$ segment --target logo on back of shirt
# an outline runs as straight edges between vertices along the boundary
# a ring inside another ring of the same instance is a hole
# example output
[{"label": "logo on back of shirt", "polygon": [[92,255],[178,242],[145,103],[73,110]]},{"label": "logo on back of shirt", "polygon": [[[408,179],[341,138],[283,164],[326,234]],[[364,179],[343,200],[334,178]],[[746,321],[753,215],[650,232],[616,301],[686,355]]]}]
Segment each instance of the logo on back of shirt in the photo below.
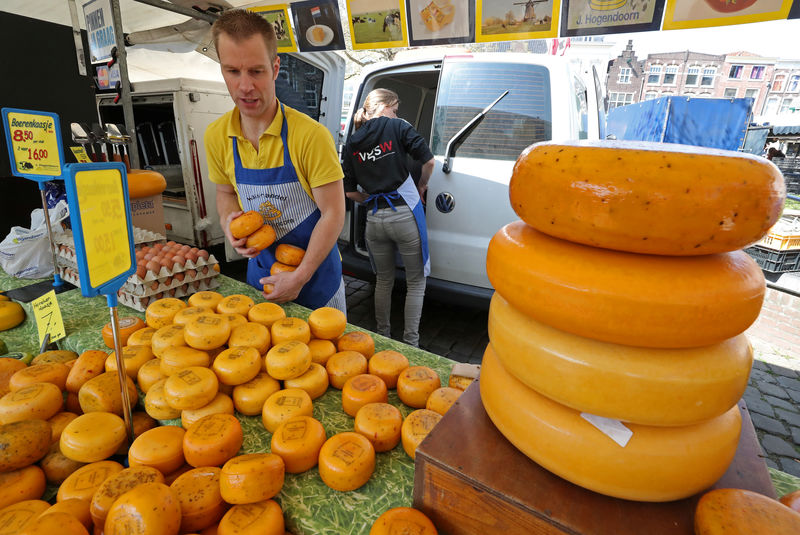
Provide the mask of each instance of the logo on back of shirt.
[{"label": "logo on back of shirt", "polygon": [[353,153],[353,156],[357,157],[360,163],[364,163],[365,161],[369,160],[374,162],[386,156],[388,156],[395,153],[392,149],[392,140],[380,143],[368,152],[363,152],[357,151]]}]

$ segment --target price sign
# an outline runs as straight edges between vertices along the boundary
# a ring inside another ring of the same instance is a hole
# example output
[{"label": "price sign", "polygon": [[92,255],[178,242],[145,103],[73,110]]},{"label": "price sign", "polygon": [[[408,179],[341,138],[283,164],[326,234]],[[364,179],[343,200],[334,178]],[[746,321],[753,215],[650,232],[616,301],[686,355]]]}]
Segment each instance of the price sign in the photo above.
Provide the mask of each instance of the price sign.
[{"label": "price sign", "polygon": [[31,302],[38,331],[39,343],[42,344],[47,334],[49,334],[51,343],[65,337],[65,331],[62,317],[55,291],[51,291],[36,299]]},{"label": "price sign", "polygon": [[70,149],[78,162],[83,163],[91,163],[92,161],[83,147],[79,147],[71,146]]},{"label": "price sign", "polygon": [[41,182],[49,181],[62,174],[63,148],[61,141],[60,122],[58,116],[52,113],[6,108],[2,108],[2,114],[12,171],[14,175]]},{"label": "price sign", "polygon": [[85,164],[68,164],[65,169],[65,179],[82,291],[83,295],[114,294],[135,270],[131,217],[126,174],[124,164],[115,162]]}]

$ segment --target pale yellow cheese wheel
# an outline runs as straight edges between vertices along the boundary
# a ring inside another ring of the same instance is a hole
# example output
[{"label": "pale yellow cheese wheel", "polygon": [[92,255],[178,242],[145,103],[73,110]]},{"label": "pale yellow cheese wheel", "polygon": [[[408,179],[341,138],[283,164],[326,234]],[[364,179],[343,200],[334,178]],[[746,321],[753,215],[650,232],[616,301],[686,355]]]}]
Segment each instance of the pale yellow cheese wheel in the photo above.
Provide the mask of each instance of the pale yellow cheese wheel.
[{"label": "pale yellow cheese wheel", "polygon": [[224,298],[220,293],[212,291],[201,291],[193,294],[188,298],[188,305],[192,307],[199,307],[206,308],[212,311],[216,309],[217,304]]},{"label": "pale yellow cheese wheel", "polygon": [[[132,378],[136,378],[139,370],[146,362],[153,359],[154,355],[151,346],[146,345],[134,346],[128,345],[122,349],[122,357],[124,361],[126,375]],[[116,352],[112,352],[107,358],[105,364],[105,369],[107,372],[112,371],[117,372]]]},{"label": "pale yellow cheese wheel", "polygon": [[342,407],[345,413],[353,417],[355,417],[360,408],[369,403],[388,403],[388,390],[382,379],[376,376],[368,374],[360,374],[348,379],[343,386],[342,391]]},{"label": "pale yellow cheese wheel", "polygon": [[439,377],[434,370],[425,366],[413,366],[403,370],[398,377],[397,387],[397,393],[401,401],[407,405],[416,408],[424,408],[430,394],[441,386],[441,382]]},{"label": "pale yellow cheese wheel", "polygon": [[287,317],[276,321],[271,325],[271,338],[273,346],[292,340],[296,340],[306,344],[310,341],[311,335],[308,323],[299,318],[291,317]]},{"label": "pale yellow cheese wheel", "polygon": [[127,439],[127,434],[124,420],[115,414],[104,412],[91,412],[79,416],[69,423],[64,429],[60,438],[60,451],[68,458],[79,462],[90,463],[103,460],[114,454]]},{"label": "pale yellow cheese wheel", "polygon": [[366,357],[361,353],[354,351],[340,351],[331,356],[326,364],[326,369],[329,376],[330,385],[341,390],[348,379],[357,375],[366,373],[368,369],[368,362]]},{"label": "pale yellow cheese wheel", "polygon": [[258,374],[262,367],[262,361],[261,356],[258,350],[252,347],[246,346],[240,346],[227,349],[218,354],[213,363],[212,368],[218,379],[222,383],[228,385],[240,385],[252,379]]},{"label": "pale yellow cheese wheel", "polygon": [[136,331],[130,335],[126,345],[151,345],[152,336],[158,330],[152,327],[146,327]]},{"label": "pale yellow cheese wheel", "polygon": [[440,414],[444,415],[457,400],[463,392],[462,390],[450,387],[440,387],[429,395],[425,408],[436,412]]},{"label": "pale yellow cheese wheel", "polygon": [[369,359],[368,368],[370,374],[375,375],[383,379],[389,389],[396,388],[398,378],[401,372],[410,366],[408,359],[401,353],[391,350],[384,350],[376,353]]},{"label": "pale yellow cheese wheel", "polygon": [[276,303],[265,302],[263,303],[258,303],[249,309],[247,315],[249,321],[263,324],[264,325],[269,328],[274,322],[286,317],[284,309]]},{"label": "pale yellow cheese wheel", "polygon": [[377,452],[391,451],[399,442],[401,437],[401,429],[403,421],[402,415],[398,408],[388,403],[368,403],[360,408],[355,416],[354,431],[365,436],[370,441]]},{"label": "pale yellow cheese wheel", "polygon": [[279,505],[273,499],[258,503],[235,505],[224,515],[217,528],[216,535],[285,535],[283,513]]},{"label": "pale yellow cheese wheel", "polygon": [[307,371],[311,363],[311,358],[310,351],[305,343],[297,340],[290,340],[284,342],[276,343],[267,353],[265,357],[265,367],[269,375],[279,380],[284,380],[298,377]]},{"label": "pale yellow cheese wheel", "polygon": [[162,473],[153,467],[145,466],[138,466],[124,469],[108,478],[100,485],[92,496],[89,511],[94,525],[102,527],[113,503],[123,494],[141,484],[155,482],[164,483],[164,477]]},{"label": "pale yellow cheese wheel", "polygon": [[234,387],[232,396],[235,409],[242,414],[252,416],[261,414],[263,406],[269,396],[281,389],[280,383],[275,379],[265,372],[259,372],[254,378],[247,382]]},{"label": "pale yellow cheese wheel", "polygon": [[69,412],[59,412],[48,420],[51,428],[51,445],[59,442],[61,434],[66,426],[79,415]]},{"label": "pale yellow cheese wheel", "polygon": [[0,399],[0,425],[31,419],[47,420],[60,411],[63,406],[64,401],[61,390],[55,385],[51,383],[35,383],[20,390],[9,392]]},{"label": "pale yellow cheese wheel", "polygon": [[272,435],[270,451],[283,459],[286,472],[291,473],[302,473],[316,466],[322,446],[326,440],[326,433],[322,423],[310,416],[295,416],[283,422]]},{"label": "pale yellow cheese wheel", "polygon": [[135,439],[129,449],[128,459],[130,467],[139,466],[149,466],[158,470],[163,474],[169,474],[184,465],[185,459],[183,449],[183,439],[186,432],[182,427],[168,425],[156,427],[145,432]]},{"label": "pale yellow cheese wheel", "polygon": [[21,530],[38,517],[42,513],[50,508],[50,504],[42,500],[36,499],[22,501],[8,505],[0,510],[0,535],[17,535]]},{"label": "pale yellow cheese wheel", "polygon": [[243,431],[240,423],[234,415],[217,413],[204,416],[190,426],[183,439],[183,449],[185,457],[187,463],[195,467],[206,466],[220,466],[236,455],[243,443]]},{"label": "pale yellow cheese wheel", "polygon": [[186,368],[195,366],[204,367],[208,367],[210,363],[210,357],[208,352],[192,348],[188,346],[175,346],[165,349],[160,358],[160,371],[166,377],[173,375],[179,371]]},{"label": "pale yellow cheese wheel", "polygon": [[181,414],[181,410],[171,407],[167,401],[164,390],[165,383],[167,378],[165,377],[152,385],[148,390],[145,397],[145,410],[148,415],[157,420],[168,420],[178,418]]},{"label": "pale yellow cheese wheel", "polygon": [[262,422],[265,428],[273,433],[282,422],[294,416],[312,416],[313,412],[313,406],[310,396],[303,390],[295,388],[279,390],[269,397],[264,404],[262,412]]},{"label": "pale yellow cheese wheel", "polygon": [[329,380],[327,371],[322,365],[312,362],[308,370],[303,374],[297,377],[285,380],[283,385],[287,388],[298,388],[304,390],[308,393],[312,400],[316,399],[321,396],[326,392],[329,385]]},{"label": "pale yellow cheese wheel", "polygon": [[145,312],[147,326],[158,329],[172,324],[174,316],[182,309],[186,307],[186,303],[177,298],[163,298],[149,304]]},{"label": "pale yellow cheese wheel", "polygon": [[180,503],[182,516],[180,531],[184,533],[199,531],[217,523],[228,509],[228,505],[223,501],[220,491],[220,467],[201,467],[189,470],[178,477],[170,486],[177,496]]},{"label": "pale yellow cheese wheel", "polygon": [[312,339],[307,344],[311,353],[312,362],[325,366],[330,357],[337,352],[336,347],[332,340]]},{"label": "pale yellow cheese wheel", "polygon": [[278,455],[271,453],[257,453],[237,456],[227,461],[222,468],[219,481],[220,490],[222,497],[227,503],[236,504],[256,503],[273,497],[279,493],[284,483],[285,468],[283,459]]},{"label": "pale yellow cheese wheel", "polygon": [[181,511],[180,504],[176,495],[168,486],[162,483],[152,482],[139,485],[120,496],[114,503],[108,512],[103,531],[103,535],[174,535],[179,532],[181,519]]},{"label": "pale yellow cheese wheel", "polygon": [[195,306],[189,306],[182,309],[177,313],[173,319],[173,324],[185,325],[200,315],[214,314],[213,310],[205,307]]},{"label": "pale yellow cheese wheel", "polygon": [[[106,372],[82,384],[78,394],[78,399],[83,413],[99,411],[104,412],[110,412],[122,416],[123,410],[119,377],[116,372]],[[135,385],[130,377],[125,376],[128,395],[131,405],[135,405],[138,395]]]},{"label": "pale yellow cheese wheel", "polygon": [[233,328],[228,343],[229,348],[243,346],[252,347],[258,350],[259,354],[262,355],[266,353],[270,346],[270,334],[269,329],[260,323],[251,322]]},{"label": "pale yellow cheese wheel", "polygon": [[316,338],[321,339],[334,340],[341,336],[344,332],[347,323],[346,316],[342,311],[332,307],[322,307],[315,310],[309,315],[308,322],[312,335]]},{"label": "pale yellow cheese wheel", "polygon": [[123,466],[117,462],[105,460],[85,465],[69,475],[59,487],[57,494],[57,501],[61,502],[67,499],[76,498],[91,501],[93,496],[96,491],[105,480],[123,470]]},{"label": "pale yellow cheese wheel", "polygon": [[65,390],[66,380],[70,370],[64,363],[44,363],[29,366],[17,371],[9,378],[8,387],[11,392],[16,391],[36,383],[51,383],[57,386],[61,391]]},{"label": "pale yellow cheese wheel", "polygon": [[210,350],[218,348],[226,343],[230,335],[231,328],[229,322],[223,316],[216,315],[202,315],[186,324],[184,328],[184,338],[187,345],[196,349],[205,350]]},{"label": "pale yellow cheese wheel", "polygon": [[235,294],[223,298],[216,306],[216,312],[220,314],[240,314],[246,316],[251,307],[253,307],[255,303],[250,297],[242,294]]},{"label": "pale yellow cheese wheel", "polygon": [[214,372],[206,367],[194,367],[186,368],[167,378],[164,385],[164,395],[168,404],[175,409],[181,410],[190,409],[199,409],[213,400],[218,391],[218,379]]},{"label": "pale yellow cheese wheel", "polygon": [[403,422],[401,429],[401,439],[404,451],[413,459],[415,458],[416,449],[424,439],[441,419],[442,415],[434,411],[426,409],[419,409],[410,413]]},{"label": "pale yellow cheese wheel", "polygon": [[[134,440],[143,433],[160,425],[157,421],[145,412],[139,411],[134,411],[132,414],[132,423],[134,436]],[[118,455],[127,455],[129,444],[127,439],[116,453]]]},{"label": "pale yellow cheese wheel", "polygon": [[230,325],[231,331],[237,327],[248,323],[247,319],[244,315],[240,314],[220,314],[220,316],[226,319]]},{"label": "pale yellow cheese wheel", "polygon": [[205,416],[212,414],[225,414],[234,415],[234,405],[230,396],[219,391],[214,399],[206,405],[198,409],[181,411],[181,424],[183,428],[188,430],[191,425]]},{"label": "pale yellow cheese wheel", "polygon": [[354,432],[345,432],[334,435],[327,440],[320,451],[319,460],[319,473],[322,480],[326,485],[335,490],[344,491],[354,490],[364,485],[369,479],[374,471],[375,465],[375,450],[370,441],[362,435]]},{"label": "pale yellow cheese wheel", "polygon": [[165,350],[170,347],[183,346],[187,345],[184,334],[186,326],[179,324],[171,324],[157,330],[153,335],[151,339],[151,345],[153,353],[156,357],[161,358]]},{"label": "pale yellow cheese wheel", "polygon": [[140,389],[146,394],[153,385],[159,381],[168,377],[161,372],[161,359],[152,359],[141,366],[137,374],[137,383]]}]

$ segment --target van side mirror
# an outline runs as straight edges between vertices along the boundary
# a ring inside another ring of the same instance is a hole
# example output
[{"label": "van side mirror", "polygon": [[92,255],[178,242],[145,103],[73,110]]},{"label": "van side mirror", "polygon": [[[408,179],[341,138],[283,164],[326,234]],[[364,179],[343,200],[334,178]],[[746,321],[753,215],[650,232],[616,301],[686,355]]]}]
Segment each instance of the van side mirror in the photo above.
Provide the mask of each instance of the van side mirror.
[{"label": "van side mirror", "polygon": [[452,167],[451,162],[454,157],[458,149],[472,132],[483,120],[488,112],[503,98],[510,92],[506,89],[502,94],[473,118],[450,139],[447,144],[445,157],[442,168],[442,171],[447,174],[451,173]]}]

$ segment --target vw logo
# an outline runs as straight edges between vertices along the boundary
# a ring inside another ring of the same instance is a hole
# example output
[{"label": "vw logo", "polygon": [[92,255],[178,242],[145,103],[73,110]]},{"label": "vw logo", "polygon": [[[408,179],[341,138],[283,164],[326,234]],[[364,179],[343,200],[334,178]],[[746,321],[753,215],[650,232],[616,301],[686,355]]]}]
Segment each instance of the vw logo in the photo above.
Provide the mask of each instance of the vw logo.
[{"label": "vw logo", "polygon": [[455,205],[455,201],[453,195],[447,192],[443,192],[436,196],[435,203],[436,207],[440,212],[445,213],[449,213],[454,209]]}]

